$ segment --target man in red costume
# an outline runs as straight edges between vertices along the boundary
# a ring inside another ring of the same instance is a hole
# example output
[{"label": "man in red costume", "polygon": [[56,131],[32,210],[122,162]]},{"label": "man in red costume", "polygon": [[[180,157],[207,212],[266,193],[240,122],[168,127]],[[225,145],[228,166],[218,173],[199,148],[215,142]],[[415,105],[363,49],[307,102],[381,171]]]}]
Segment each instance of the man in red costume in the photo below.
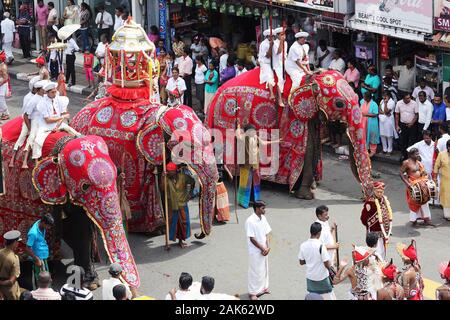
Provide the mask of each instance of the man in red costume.
[{"label": "man in red costume", "polygon": [[384,195],[385,184],[380,181],[374,182],[374,196],[367,199],[364,204],[360,219],[362,223],[366,228],[367,233],[372,232],[378,234],[379,239],[377,244],[376,251],[384,261],[386,257],[386,246],[388,242],[392,227],[392,210],[389,201]]},{"label": "man in red costume", "polygon": [[390,263],[386,265],[386,266],[382,268],[383,280],[384,286],[377,291],[377,300],[404,300],[404,290],[399,284],[394,281],[398,273],[397,267],[393,264],[393,260],[391,259]]},{"label": "man in red costume", "polygon": [[404,263],[404,266],[396,281],[403,287],[405,294],[406,300],[423,300],[423,294],[424,284],[423,279],[421,273],[421,268],[418,262],[417,252],[415,242],[413,239],[408,247],[401,243],[397,245],[397,250],[402,259]]}]

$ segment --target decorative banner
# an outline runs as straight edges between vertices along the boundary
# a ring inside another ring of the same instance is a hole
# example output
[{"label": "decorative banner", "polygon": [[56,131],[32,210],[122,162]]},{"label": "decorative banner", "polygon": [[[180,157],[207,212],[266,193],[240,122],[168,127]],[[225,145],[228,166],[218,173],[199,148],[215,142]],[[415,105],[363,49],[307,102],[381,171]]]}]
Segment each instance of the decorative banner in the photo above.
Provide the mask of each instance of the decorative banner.
[{"label": "decorative banner", "polygon": [[355,4],[355,13],[356,19],[375,24],[393,28],[398,28],[416,31],[426,33],[432,33],[433,31],[432,21],[433,13],[431,1],[421,0],[408,1],[404,0],[399,1],[387,0],[382,1],[378,0],[358,0]]},{"label": "decorative banner", "polygon": [[[334,0],[323,1],[313,0],[293,0],[295,1],[291,4],[293,5],[306,8],[319,10],[331,12],[334,12]],[[324,4],[320,4],[321,1]]]},{"label": "decorative banner", "polygon": [[380,37],[380,55],[381,59],[388,60],[389,60],[389,37],[384,35]]},{"label": "decorative banner", "polygon": [[165,29],[167,28],[166,21],[167,8],[167,4],[166,0],[159,0],[159,28],[160,38],[162,39],[166,39],[167,30]]},{"label": "decorative banner", "polygon": [[444,31],[450,32],[450,1],[446,0],[435,0],[434,3],[434,28],[435,30]]}]

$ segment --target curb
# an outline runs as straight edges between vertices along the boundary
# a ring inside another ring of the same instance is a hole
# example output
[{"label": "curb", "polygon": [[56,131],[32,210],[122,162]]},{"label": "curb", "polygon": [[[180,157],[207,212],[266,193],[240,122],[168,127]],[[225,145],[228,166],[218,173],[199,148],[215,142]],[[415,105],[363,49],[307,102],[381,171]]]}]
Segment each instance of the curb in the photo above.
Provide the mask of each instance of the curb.
[{"label": "curb", "polygon": [[[395,154],[390,157],[383,156],[378,154],[377,154],[372,157],[372,161],[391,164],[399,166],[401,162],[400,161],[400,155],[395,155]],[[322,144],[322,149],[324,152],[338,156],[342,154],[338,153],[337,153],[335,149],[329,145],[326,145]]]}]

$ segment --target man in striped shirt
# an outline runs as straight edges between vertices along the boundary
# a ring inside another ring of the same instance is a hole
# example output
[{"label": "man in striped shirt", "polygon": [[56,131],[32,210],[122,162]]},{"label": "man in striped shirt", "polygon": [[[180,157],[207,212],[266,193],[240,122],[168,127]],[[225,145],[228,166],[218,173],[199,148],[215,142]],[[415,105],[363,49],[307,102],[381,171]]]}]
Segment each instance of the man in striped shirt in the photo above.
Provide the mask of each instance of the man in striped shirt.
[{"label": "man in striped shirt", "polygon": [[52,279],[50,274],[48,271],[44,271],[39,274],[38,282],[39,288],[33,291],[31,291],[31,293],[34,299],[39,300],[61,300],[61,297],[59,293],[55,291],[51,288]]},{"label": "man in striped shirt", "polygon": [[[72,272],[75,277],[78,277],[78,279],[73,279],[69,284],[69,281],[61,288],[60,293],[64,300],[64,298],[67,293],[71,293],[75,296],[75,300],[93,300],[93,296],[92,292],[88,289],[83,287],[85,281],[84,276],[85,278],[85,272],[83,268],[79,266],[73,266],[74,268]],[[72,275],[71,277],[67,280],[71,279]]]}]

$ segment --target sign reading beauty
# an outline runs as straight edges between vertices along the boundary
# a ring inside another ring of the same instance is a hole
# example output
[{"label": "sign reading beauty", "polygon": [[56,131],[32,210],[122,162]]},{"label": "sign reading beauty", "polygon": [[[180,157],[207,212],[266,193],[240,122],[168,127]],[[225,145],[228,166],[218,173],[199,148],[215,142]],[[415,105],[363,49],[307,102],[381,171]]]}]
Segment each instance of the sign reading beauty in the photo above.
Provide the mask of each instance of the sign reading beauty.
[{"label": "sign reading beauty", "polygon": [[426,33],[433,33],[433,6],[432,1],[428,0],[358,0],[355,4],[356,19],[380,25],[384,25],[390,27],[401,28]]},{"label": "sign reading beauty", "polygon": [[434,29],[436,30],[449,32],[450,30],[450,1],[446,0],[435,0],[434,13]]},{"label": "sign reading beauty", "polygon": [[[334,0],[294,0],[294,2],[289,4],[291,4],[297,6],[302,7],[319,10],[331,12],[334,12]],[[273,1],[276,2],[275,0]]]}]

